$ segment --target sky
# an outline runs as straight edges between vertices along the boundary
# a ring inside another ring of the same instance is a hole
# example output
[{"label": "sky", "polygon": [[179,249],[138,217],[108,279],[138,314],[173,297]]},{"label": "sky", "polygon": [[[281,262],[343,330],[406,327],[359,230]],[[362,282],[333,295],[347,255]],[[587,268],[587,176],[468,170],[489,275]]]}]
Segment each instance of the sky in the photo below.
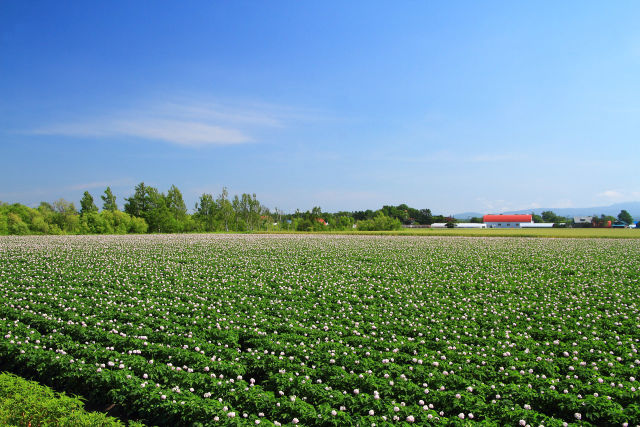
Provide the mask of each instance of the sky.
[{"label": "sky", "polygon": [[161,1],[111,2],[0,0],[0,201],[33,205],[62,198],[78,203],[85,190],[97,200],[110,185],[120,207],[140,181],[166,192],[171,185],[179,187],[190,210],[203,192],[218,195],[224,185],[231,194],[252,193],[268,208],[291,212],[319,206],[325,211],[378,209],[383,205],[402,203],[444,214],[468,211],[487,213],[542,207],[587,207],[640,199],[640,3],[634,1],[438,2]]}]

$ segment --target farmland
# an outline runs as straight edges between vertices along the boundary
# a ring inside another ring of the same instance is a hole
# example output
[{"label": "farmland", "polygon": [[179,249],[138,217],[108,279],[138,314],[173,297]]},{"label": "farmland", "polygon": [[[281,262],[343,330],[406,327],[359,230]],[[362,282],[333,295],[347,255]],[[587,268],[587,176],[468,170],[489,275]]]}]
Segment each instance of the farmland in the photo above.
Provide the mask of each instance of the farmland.
[{"label": "farmland", "polygon": [[0,237],[0,364],[4,369],[62,387],[74,393],[116,404],[129,416],[153,424],[258,425],[383,425],[392,423],[454,425],[477,421],[492,425],[619,425],[640,423],[640,245],[632,239],[572,239],[293,235],[167,235],[163,236],[70,236]]}]

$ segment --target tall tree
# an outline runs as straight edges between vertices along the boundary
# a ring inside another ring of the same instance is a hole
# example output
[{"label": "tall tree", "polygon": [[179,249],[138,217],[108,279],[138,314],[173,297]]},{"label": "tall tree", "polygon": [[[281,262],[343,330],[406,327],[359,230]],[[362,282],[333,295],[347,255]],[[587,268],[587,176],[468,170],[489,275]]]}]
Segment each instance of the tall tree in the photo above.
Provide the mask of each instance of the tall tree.
[{"label": "tall tree", "polygon": [[217,209],[216,203],[213,198],[212,194],[203,193],[198,203],[196,203],[195,209],[196,211],[194,215],[199,222],[203,223],[206,231],[215,231],[215,217]]},{"label": "tall tree", "polygon": [[234,229],[236,230],[234,231],[239,231],[239,225],[238,221],[241,217],[243,211],[242,208],[242,203],[240,199],[237,194],[235,194],[232,203],[233,214],[234,213],[233,217],[235,225]]},{"label": "tall tree", "polygon": [[69,202],[62,198],[59,199],[53,203],[53,207],[55,211],[56,212],[62,214],[67,214],[71,215],[73,214],[77,214],[77,211],[73,202]]},{"label": "tall tree", "polygon": [[179,189],[173,184],[170,189],[169,189],[165,198],[167,206],[177,220],[182,221],[186,217],[187,209],[181,193]]},{"label": "tall tree", "polygon": [[226,187],[223,187],[222,191],[216,200],[220,214],[221,217],[224,224],[225,231],[229,231],[229,224],[233,217],[234,209],[229,199],[228,191]]},{"label": "tall tree", "polygon": [[557,222],[557,216],[554,212],[550,211],[543,211],[541,214],[541,216],[544,222],[547,223],[552,223]]},{"label": "tall tree", "polygon": [[76,208],[73,202],[69,202],[61,198],[53,203],[53,208],[56,213],[54,219],[60,230],[67,232],[76,232],[79,222]]},{"label": "tall tree", "polygon": [[155,187],[145,186],[144,182],[142,182],[136,186],[134,195],[128,198],[125,198],[126,202],[124,206],[125,212],[133,216],[144,217],[144,213],[146,213],[150,210],[152,203],[152,196],[158,193]]},{"label": "tall tree", "polygon": [[622,221],[629,225],[633,223],[633,218],[629,213],[627,210],[621,210],[621,212],[617,215],[618,220]]},{"label": "tall tree", "polygon": [[252,231],[256,228],[260,220],[260,217],[263,209],[259,201],[258,201],[255,193],[254,193],[248,197],[249,216],[250,228]]},{"label": "tall tree", "polygon": [[82,198],[80,202],[81,207],[80,214],[83,215],[94,212],[97,212],[98,210],[97,206],[95,205],[94,200],[90,193],[87,191],[85,191]]},{"label": "tall tree", "polygon": [[101,197],[103,201],[103,210],[108,211],[115,211],[117,210],[116,197],[112,192],[112,190],[108,187],[107,187],[104,193]]},{"label": "tall tree", "polygon": [[531,215],[532,215],[532,219],[534,223],[540,223],[544,222],[543,218],[539,215],[532,212]]}]

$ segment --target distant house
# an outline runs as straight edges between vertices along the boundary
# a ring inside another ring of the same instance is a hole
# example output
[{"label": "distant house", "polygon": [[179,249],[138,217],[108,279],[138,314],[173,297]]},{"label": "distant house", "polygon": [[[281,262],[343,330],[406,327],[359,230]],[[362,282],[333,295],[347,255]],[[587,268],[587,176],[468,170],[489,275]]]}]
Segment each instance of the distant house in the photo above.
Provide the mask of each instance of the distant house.
[{"label": "distant house", "polygon": [[521,228],[522,224],[532,224],[533,222],[532,215],[528,214],[522,215],[485,215],[483,218],[483,222],[485,223],[487,228]]},{"label": "distant house", "polygon": [[593,216],[577,216],[573,218],[573,226],[578,228],[591,227],[593,226]]},{"label": "distant house", "polygon": [[613,228],[627,228],[630,226],[625,222],[620,220],[616,220],[611,226]]},{"label": "distant house", "polygon": [[323,218],[316,218],[316,222],[317,221],[325,226],[329,225],[328,224]]},{"label": "distant house", "polygon": [[553,223],[521,223],[519,228],[552,228],[556,225]]},{"label": "distant house", "polygon": [[456,228],[471,228],[475,229],[482,228],[487,228],[486,224],[482,223],[455,223],[454,226]]},{"label": "distant house", "polygon": [[434,228],[446,228],[446,223],[434,223],[429,227]]}]

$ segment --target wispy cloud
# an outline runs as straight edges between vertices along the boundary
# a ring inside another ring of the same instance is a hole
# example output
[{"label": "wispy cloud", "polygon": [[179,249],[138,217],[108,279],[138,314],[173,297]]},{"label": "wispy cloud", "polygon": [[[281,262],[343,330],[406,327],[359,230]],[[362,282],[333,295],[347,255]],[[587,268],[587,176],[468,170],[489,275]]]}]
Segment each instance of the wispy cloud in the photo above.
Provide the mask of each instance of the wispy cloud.
[{"label": "wispy cloud", "polygon": [[396,160],[413,163],[439,163],[443,162],[484,163],[493,163],[515,161],[525,159],[525,155],[517,153],[506,153],[502,154],[498,153],[481,153],[477,154],[469,153],[462,153],[443,150],[424,155],[400,157],[396,157]]},{"label": "wispy cloud", "polygon": [[196,147],[216,145],[232,145],[256,142],[255,134],[266,128],[284,128],[289,121],[311,119],[314,114],[276,106],[261,104],[253,104],[246,106],[237,106],[188,100],[182,100],[178,102],[163,102],[148,106],[104,113],[100,116],[64,121],[56,124],[43,126],[27,131],[27,133],[41,135],[58,135],[87,138],[122,137],[130,137],[167,142],[183,146]]},{"label": "wispy cloud", "polygon": [[616,202],[629,201],[634,200],[640,198],[640,191],[631,190],[613,189],[609,189],[597,194],[597,197],[605,199],[610,202]]},{"label": "wispy cloud", "polygon": [[510,161],[522,159],[524,156],[516,154],[501,154],[490,153],[486,154],[481,154],[467,157],[462,160],[474,163],[490,163]]}]

